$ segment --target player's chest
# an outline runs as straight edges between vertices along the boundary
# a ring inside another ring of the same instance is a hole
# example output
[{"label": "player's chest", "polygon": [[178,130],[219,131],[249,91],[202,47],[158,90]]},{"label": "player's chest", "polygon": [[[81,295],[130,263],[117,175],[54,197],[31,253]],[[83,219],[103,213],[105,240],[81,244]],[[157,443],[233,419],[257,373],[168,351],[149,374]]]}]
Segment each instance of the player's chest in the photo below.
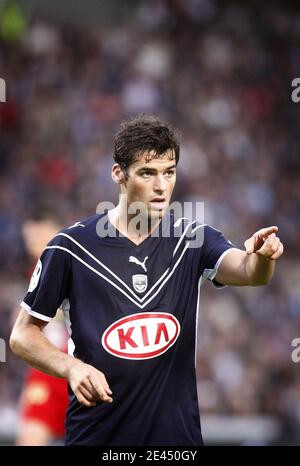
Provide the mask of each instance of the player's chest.
[{"label": "player's chest", "polygon": [[89,254],[80,255],[82,260],[74,262],[74,277],[77,276],[77,282],[81,287],[84,283],[88,286],[98,287],[97,289],[111,287],[124,291],[135,297],[138,301],[146,294],[166,283],[175,272],[185,275],[184,274],[189,262],[187,251],[182,250],[182,248],[176,248],[176,243],[167,240],[151,238],[138,246],[124,238],[111,241],[103,241],[99,244],[94,245]]},{"label": "player's chest", "polygon": [[168,242],[159,240],[155,241],[147,241],[137,246],[128,240],[123,239],[101,248],[102,263],[106,266],[106,272],[120,281],[124,283],[137,294],[142,294],[148,290],[164,276],[172,266],[173,261],[172,248]]}]

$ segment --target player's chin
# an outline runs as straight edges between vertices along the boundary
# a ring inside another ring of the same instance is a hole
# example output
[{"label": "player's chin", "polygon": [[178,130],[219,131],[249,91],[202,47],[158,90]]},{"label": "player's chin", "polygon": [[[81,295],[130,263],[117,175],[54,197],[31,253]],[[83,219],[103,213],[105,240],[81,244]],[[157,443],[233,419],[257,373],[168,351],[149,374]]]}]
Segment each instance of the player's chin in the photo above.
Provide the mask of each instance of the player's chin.
[{"label": "player's chin", "polygon": [[167,209],[167,206],[166,208],[156,209],[150,208],[149,212],[149,216],[154,220],[158,220],[158,219],[162,218],[165,213]]}]

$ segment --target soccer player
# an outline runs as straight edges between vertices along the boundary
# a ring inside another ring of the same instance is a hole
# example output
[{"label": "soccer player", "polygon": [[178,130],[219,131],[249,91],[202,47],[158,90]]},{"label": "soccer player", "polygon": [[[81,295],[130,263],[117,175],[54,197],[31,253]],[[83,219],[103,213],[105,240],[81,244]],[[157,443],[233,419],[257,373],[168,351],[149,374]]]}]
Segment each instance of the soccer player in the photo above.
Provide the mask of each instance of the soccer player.
[{"label": "soccer player", "polygon": [[[179,159],[179,144],[176,132],[167,124],[152,116],[140,116],[123,123],[114,140],[114,164],[112,168],[112,178],[120,187],[121,197],[117,206],[64,229],[51,240],[41,256],[13,330],[10,341],[11,349],[30,364],[50,374],[67,379],[70,387],[70,400],[66,424],[66,445],[136,446],[141,445],[202,445],[195,370],[197,310],[200,284],[207,278],[219,287],[227,285],[263,285],[268,283],[274,271],[275,261],[283,253],[283,246],[276,234],[278,227],[261,228],[245,242],[246,251],[237,249],[217,229],[183,218],[176,218],[168,208],[176,180],[176,169]],[[60,304],[63,308],[73,344],[72,354],[66,355],[53,346],[42,333],[42,329],[54,316]],[[200,231],[204,240],[195,246]],[[132,208],[137,201],[139,210]]]},{"label": "soccer player", "polygon": [[[47,445],[63,441],[65,430],[65,420],[68,403],[67,383],[65,379],[54,377],[29,366],[22,391],[19,415],[19,423],[15,443],[24,446],[32,445],[36,446]],[[63,227],[62,218],[58,211],[43,203],[39,205],[22,226],[22,232],[26,251],[35,265],[47,244],[58,231]],[[45,332],[50,341],[63,351],[67,352],[67,335],[65,326],[62,316],[62,312],[58,312],[50,324],[45,328]]]}]

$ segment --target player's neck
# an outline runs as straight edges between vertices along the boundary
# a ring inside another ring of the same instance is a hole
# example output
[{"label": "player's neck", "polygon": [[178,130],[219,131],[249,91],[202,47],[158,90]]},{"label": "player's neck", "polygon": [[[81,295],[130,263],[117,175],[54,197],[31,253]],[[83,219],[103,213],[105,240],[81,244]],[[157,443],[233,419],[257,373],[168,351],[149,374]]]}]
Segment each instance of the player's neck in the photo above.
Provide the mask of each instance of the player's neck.
[{"label": "player's neck", "polygon": [[161,220],[159,218],[154,220],[148,217],[141,221],[141,216],[134,214],[128,214],[128,208],[123,208],[119,205],[108,212],[108,217],[110,222],[121,234],[125,236],[132,241],[138,244],[150,235],[157,227]]}]

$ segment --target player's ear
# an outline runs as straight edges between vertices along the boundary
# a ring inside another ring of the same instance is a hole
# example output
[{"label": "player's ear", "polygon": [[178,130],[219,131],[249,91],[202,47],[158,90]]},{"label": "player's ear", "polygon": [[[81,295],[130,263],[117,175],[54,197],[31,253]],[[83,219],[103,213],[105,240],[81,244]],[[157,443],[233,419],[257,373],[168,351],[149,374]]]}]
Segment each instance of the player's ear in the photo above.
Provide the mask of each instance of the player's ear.
[{"label": "player's ear", "polygon": [[111,175],[114,182],[118,184],[123,184],[125,181],[125,176],[123,171],[121,167],[118,163],[115,163],[112,167],[112,175]]}]

